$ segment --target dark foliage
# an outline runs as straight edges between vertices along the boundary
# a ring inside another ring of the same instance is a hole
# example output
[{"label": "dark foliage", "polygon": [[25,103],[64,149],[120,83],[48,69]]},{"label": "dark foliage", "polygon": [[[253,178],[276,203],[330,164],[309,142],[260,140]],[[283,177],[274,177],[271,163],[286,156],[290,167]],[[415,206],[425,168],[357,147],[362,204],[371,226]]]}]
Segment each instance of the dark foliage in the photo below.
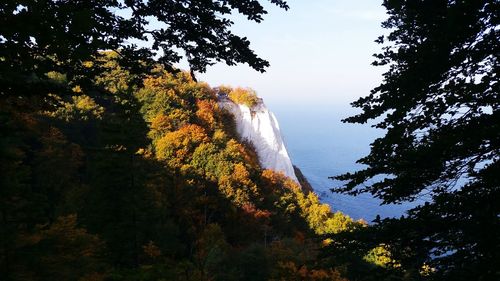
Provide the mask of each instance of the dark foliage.
[{"label": "dark foliage", "polygon": [[196,83],[187,72],[169,73],[159,66],[145,76],[141,84],[133,84],[135,76],[116,63],[117,53],[109,51],[99,58],[106,70],[91,80],[94,84],[90,91],[77,86],[70,87],[65,74],[52,72],[47,75],[53,83],[72,91],[72,95],[36,94],[26,97],[8,96],[0,101],[0,236],[0,275],[4,280],[290,280],[305,275],[317,278],[308,280],[342,280],[335,264],[320,265],[316,263],[316,251],[322,244],[317,234],[342,232],[360,225],[345,215],[331,212],[327,205],[320,204],[317,196],[311,192],[306,196],[295,182],[279,173],[260,168],[256,154],[249,146],[237,141],[232,116],[218,107],[215,91],[204,83]]},{"label": "dark foliage", "polygon": [[362,109],[361,113],[344,120],[351,123],[364,123],[375,119],[375,127],[386,130],[385,136],[374,141],[370,154],[357,162],[367,165],[364,170],[335,177],[347,181],[345,186],[333,190],[355,195],[366,191],[388,203],[400,203],[422,198],[428,202],[410,211],[405,218],[383,220],[373,227],[386,234],[375,236],[379,242],[388,243],[405,268],[417,273],[424,262],[436,270],[429,276],[439,280],[498,280],[500,276],[500,126],[499,66],[500,42],[500,2],[495,0],[467,1],[401,1],[385,0],[384,4],[390,17],[382,25],[391,33],[376,40],[385,45],[373,65],[383,65],[389,68],[381,85],[372,90],[371,94],[354,102],[353,106]]},{"label": "dark foliage", "polygon": [[[67,74],[70,81],[88,79],[97,73],[89,73],[91,69],[83,67],[82,62],[90,60],[104,50],[118,50],[123,60],[122,64],[139,73],[154,60],[168,67],[182,59],[182,51],[193,71],[205,71],[207,66],[219,61],[232,65],[239,63],[246,63],[258,71],[263,71],[270,64],[256,55],[249,47],[250,43],[246,38],[235,35],[229,30],[233,22],[227,17],[235,11],[246,16],[250,21],[261,22],[266,11],[258,0],[204,1],[159,1],[125,0],[33,1],[6,0],[0,3],[0,94],[29,95],[31,89],[51,91],[62,91],[46,80],[45,73],[55,71]],[[282,0],[269,0],[283,9],[288,9],[286,2]],[[100,72],[99,68],[95,67],[91,71]]]}]

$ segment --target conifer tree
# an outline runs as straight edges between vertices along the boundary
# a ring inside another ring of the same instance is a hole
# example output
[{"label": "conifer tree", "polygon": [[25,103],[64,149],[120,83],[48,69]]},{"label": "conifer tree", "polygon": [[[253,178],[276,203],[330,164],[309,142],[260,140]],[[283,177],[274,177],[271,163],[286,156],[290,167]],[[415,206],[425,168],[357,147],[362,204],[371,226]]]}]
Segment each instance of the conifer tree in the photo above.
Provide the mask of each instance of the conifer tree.
[{"label": "conifer tree", "polygon": [[345,120],[351,123],[365,123],[373,119],[374,126],[385,130],[385,135],[372,143],[370,154],[357,162],[367,165],[363,170],[338,176],[337,179],[348,181],[336,191],[354,195],[367,191],[387,203],[402,203],[422,198],[426,202],[408,212],[402,219],[384,219],[370,229],[373,233],[364,237],[391,245],[391,249],[409,275],[421,279],[423,266],[431,266],[429,277],[439,280],[492,280],[500,278],[500,176],[500,96],[499,92],[500,52],[500,3],[495,0],[461,1],[439,0],[426,1],[402,0],[385,0],[384,4],[390,17],[382,25],[391,32],[376,41],[385,45],[374,64],[388,67],[381,85],[373,89],[369,95],[354,102],[353,106],[363,111]]}]

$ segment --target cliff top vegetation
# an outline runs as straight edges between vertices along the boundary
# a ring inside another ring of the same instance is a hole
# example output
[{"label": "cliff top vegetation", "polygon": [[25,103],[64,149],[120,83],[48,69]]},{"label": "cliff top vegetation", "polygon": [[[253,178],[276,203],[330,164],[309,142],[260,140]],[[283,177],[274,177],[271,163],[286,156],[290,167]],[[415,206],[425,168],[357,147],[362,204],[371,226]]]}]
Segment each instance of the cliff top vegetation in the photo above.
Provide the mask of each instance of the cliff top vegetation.
[{"label": "cliff top vegetation", "polygon": [[227,95],[230,100],[237,104],[242,104],[247,106],[251,108],[256,105],[257,105],[260,99],[257,95],[256,91],[250,88],[237,87],[235,88],[226,85],[218,86],[218,92]]}]

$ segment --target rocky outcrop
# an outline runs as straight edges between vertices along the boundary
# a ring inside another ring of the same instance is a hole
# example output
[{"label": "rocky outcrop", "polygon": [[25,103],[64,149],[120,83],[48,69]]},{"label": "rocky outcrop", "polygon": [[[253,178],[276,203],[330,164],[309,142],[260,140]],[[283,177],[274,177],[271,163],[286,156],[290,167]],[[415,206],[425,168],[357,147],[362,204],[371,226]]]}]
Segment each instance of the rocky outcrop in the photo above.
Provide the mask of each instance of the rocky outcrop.
[{"label": "rocky outcrop", "polygon": [[275,116],[265,105],[261,99],[258,103],[250,108],[246,105],[241,104],[237,104],[232,101],[225,95],[221,94],[218,98],[219,106],[229,111],[234,117],[238,134],[242,140],[250,142],[254,147],[259,158],[259,162],[263,168],[282,172],[287,176],[299,183],[281,134],[278,122]]}]

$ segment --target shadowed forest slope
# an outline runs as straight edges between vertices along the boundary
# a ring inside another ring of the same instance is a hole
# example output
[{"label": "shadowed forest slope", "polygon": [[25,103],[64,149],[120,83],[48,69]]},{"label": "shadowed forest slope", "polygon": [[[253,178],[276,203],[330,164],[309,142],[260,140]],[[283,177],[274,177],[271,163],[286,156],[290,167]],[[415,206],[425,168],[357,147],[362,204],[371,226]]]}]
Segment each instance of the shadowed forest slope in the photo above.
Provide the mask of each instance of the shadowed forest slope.
[{"label": "shadowed forest slope", "polygon": [[[106,71],[92,79],[92,86],[84,90],[61,73],[51,72],[46,75],[47,83],[53,83],[67,94],[8,98],[1,101],[2,164],[1,231],[1,274],[8,280],[282,280],[305,277],[309,280],[343,280],[334,264],[321,264],[318,254],[325,242],[319,235],[356,229],[364,224],[339,213],[333,214],[327,205],[320,204],[315,193],[305,194],[294,181],[274,171],[261,169],[254,151],[238,140],[231,115],[218,107],[214,91],[207,84],[194,82],[185,72],[170,73],[158,66],[138,84],[135,76],[121,68],[115,59],[117,53],[109,52],[101,62]],[[85,67],[94,68],[94,62],[86,61]]]}]

